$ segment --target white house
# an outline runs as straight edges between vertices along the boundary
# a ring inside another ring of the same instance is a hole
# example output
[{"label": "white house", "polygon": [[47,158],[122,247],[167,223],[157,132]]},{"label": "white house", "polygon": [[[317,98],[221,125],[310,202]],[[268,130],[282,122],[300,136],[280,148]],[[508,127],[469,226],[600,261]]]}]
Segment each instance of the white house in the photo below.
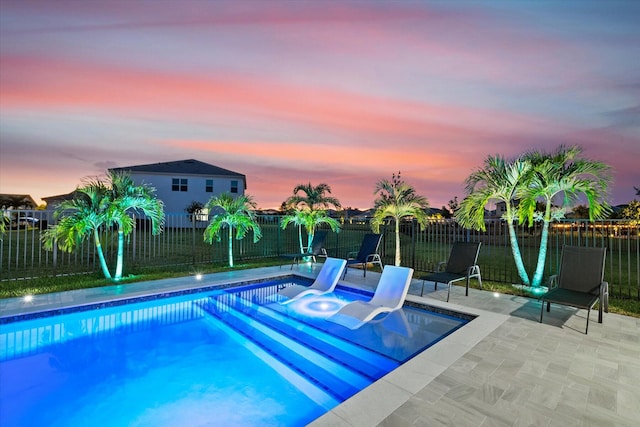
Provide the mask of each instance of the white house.
[{"label": "white house", "polygon": [[157,197],[165,203],[165,213],[184,213],[186,207],[195,201],[205,204],[211,197],[226,192],[236,195],[244,195],[246,188],[246,179],[245,175],[192,159],[176,161],[124,167],[109,169],[113,171],[129,172],[136,185],[147,184],[155,188]]}]

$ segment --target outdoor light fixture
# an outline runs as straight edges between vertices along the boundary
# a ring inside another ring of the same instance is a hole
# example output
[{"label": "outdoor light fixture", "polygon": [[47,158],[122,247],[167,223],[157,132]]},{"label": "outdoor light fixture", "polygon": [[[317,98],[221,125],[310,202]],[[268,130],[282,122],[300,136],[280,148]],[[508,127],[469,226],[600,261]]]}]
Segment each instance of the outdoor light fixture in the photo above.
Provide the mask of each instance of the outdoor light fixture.
[{"label": "outdoor light fixture", "polygon": [[32,302],[33,298],[33,295],[25,295],[23,299],[25,303],[26,302]]},{"label": "outdoor light fixture", "polygon": [[201,273],[197,273],[195,276],[195,279],[199,281],[200,280],[202,280],[202,276],[203,277]]}]

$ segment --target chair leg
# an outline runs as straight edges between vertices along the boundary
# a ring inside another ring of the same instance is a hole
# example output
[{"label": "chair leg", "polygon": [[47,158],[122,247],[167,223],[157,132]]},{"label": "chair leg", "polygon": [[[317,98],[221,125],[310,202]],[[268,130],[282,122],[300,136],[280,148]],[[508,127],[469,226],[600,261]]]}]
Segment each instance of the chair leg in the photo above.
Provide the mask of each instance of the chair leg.
[{"label": "chair leg", "polygon": [[448,291],[447,298],[447,302],[449,302],[450,296],[451,286],[451,282],[449,282],[448,285]]},{"label": "chair leg", "polygon": [[425,279],[424,281],[423,279],[421,292],[420,296],[422,297],[423,295],[425,283]]},{"label": "chair leg", "polygon": [[543,299],[541,303],[541,307],[540,318],[539,323],[542,323],[543,316],[544,310],[544,306],[545,304]]},{"label": "chair leg", "polygon": [[588,333],[589,319],[590,311],[590,307],[588,310],[586,326],[585,335],[589,334]]},{"label": "chair leg", "polygon": [[550,302],[547,302],[547,312],[550,312]]},{"label": "chair leg", "polygon": [[467,276],[466,281],[466,291],[465,296],[468,296],[469,294],[469,284],[470,280],[469,276]]}]

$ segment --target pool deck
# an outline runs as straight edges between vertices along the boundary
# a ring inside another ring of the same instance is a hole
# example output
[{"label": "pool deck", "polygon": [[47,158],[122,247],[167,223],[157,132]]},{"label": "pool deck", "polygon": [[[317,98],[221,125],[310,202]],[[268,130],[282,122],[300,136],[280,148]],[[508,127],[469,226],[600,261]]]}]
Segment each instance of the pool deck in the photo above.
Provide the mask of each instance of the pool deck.
[{"label": "pool deck", "polygon": [[[538,323],[541,303],[533,299],[470,289],[470,295],[465,297],[463,288],[453,287],[450,303],[446,303],[446,287],[442,286],[436,291],[427,282],[424,298],[419,297],[422,282],[414,279],[410,289],[409,300],[478,315],[473,321],[313,422],[313,426],[538,426],[638,426],[640,418],[640,319],[605,312],[603,324],[597,323],[597,312],[591,313],[589,334],[585,336],[586,311],[552,305],[551,313],[545,313],[543,324]],[[290,273],[289,267],[270,267],[205,275],[201,280],[188,277],[35,296],[30,302],[20,298],[0,300],[0,316],[5,317],[28,313],[204,286],[271,277]],[[380,276],[369,271],[365,280],[361,270],[350,269],[343,284],[374,290]],[[292,272],[311,277],[317,273],[319,267],[302,264]]]}]

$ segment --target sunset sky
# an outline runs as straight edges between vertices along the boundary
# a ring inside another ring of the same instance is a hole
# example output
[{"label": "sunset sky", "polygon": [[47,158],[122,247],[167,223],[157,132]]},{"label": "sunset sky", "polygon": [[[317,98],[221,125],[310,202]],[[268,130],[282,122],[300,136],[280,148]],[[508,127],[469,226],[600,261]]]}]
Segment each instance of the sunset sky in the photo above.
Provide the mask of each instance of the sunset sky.
[{"label": "sunset sky", "polygon": [[72,191],[84,177],[99,175],[109,168],[193,158],[247,175],[248,191],[262,208],[278,207],[298,183],[328,183],[345,207],[371,208],[375,183],[397,171],[437,208],[455,196],[464,197],[464,179],[492,153],[510,157],[532,149],[553,150],[561,144],[582,145],[585,157],[610,163],[615,174],[610,203],[626,203],[633,198],[640,181],[640,1],[334,1],[142,1],[20,1],[0,0],[0,193],[27,193],[38,199]]}]

